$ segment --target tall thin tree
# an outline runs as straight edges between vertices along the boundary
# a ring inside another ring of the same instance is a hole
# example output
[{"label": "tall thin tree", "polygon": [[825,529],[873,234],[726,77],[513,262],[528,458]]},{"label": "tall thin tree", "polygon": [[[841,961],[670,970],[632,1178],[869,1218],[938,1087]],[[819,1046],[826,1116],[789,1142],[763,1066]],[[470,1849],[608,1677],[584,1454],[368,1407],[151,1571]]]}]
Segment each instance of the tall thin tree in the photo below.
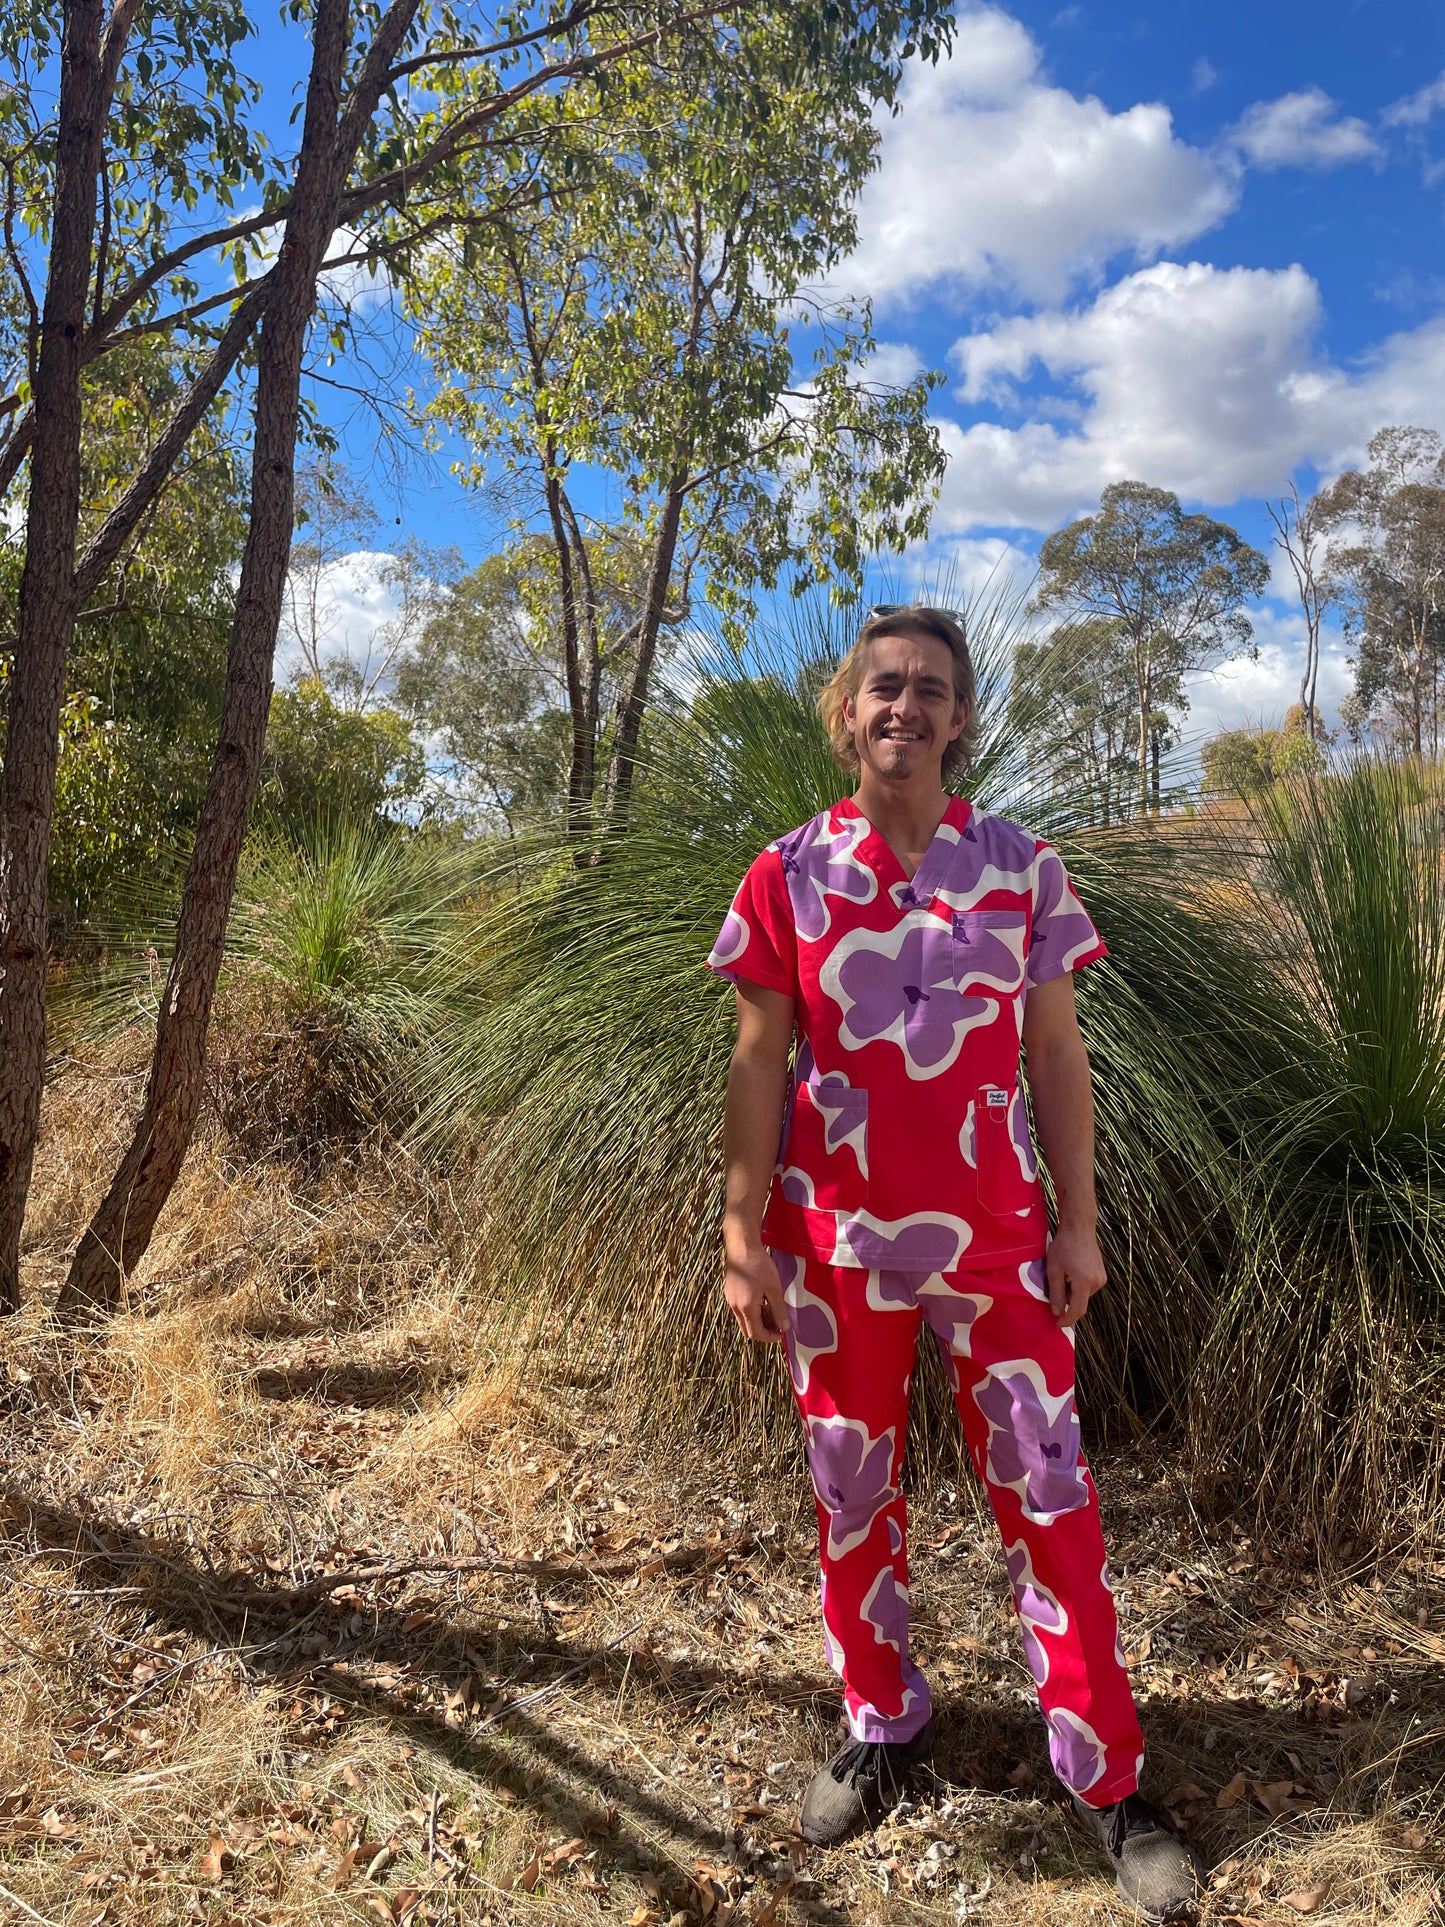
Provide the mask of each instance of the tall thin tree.
[{"label": "tall thin tree", "polygon": [[[301,147],[258,349],[250,527],[239,579],[219,739],[187,875],[146,1091],[132,1140],[75,1255],[56,1310],[70,1320],[105,1312],[117,1303],[127,1274],[143,1255],[184,1160],[199,1112],[206,1040],[242,843],[258,783],[292,533],[301,371],[328,243],[352,207],[382,207],[462,152],[478,147],[515,106],[737,6],[736,0],[689,8],[623,7],[585,0],[531,28],[515,13],[505,41],[403,58],[403,49],[420,16],[421,0],[393,0],[375,20],[366,50],[353,49],[349,0],[317,0],[312,29],[313,51]],[[452,61],[518,59],[539,45],[550,50],[507,87],[481,86],[449,123],[423,143],[409,167],[391,168],[372,186],[347,187],[371,140],[379,106],[411,72]],[[505,165],[495,207],[506,209],[525,188],[525,169]],[[580,31],[593,16],[606,22],[610,35],[601,45],[578,45]]]},{"label": "tall thin tree", "polygon": [[66,669],[78,605],[72,578],[80,510],[82,415],[81,378],[105,123],[122,53],[140,0],[119,0],[107,19],[102,0],[65,0],[58,133],[49,265],[34,374],[25,560],[20,587],[17,642],[0,785],[0,1096],[0,1310],[19,1305],[18,1245],[38,1126],[45,1048],[45,980],[48,955],[47,869],[57,764],[55,752]]},{"label": "tall thin tree", "polygon": [[1312,496],[1303,502],[1293,481],[1286,497],[1265,503],[1275,531],[1273,542],[1289,562],[1306,628],[1306,656],[1300,684],[1300,701],[1306,732],[1312,741],[1318,740],[1320,729],[1317,701],[1321,633],[1324,611],[1331,598],[1331,587],[1324,571],[1324,549],[1319,496]]}]

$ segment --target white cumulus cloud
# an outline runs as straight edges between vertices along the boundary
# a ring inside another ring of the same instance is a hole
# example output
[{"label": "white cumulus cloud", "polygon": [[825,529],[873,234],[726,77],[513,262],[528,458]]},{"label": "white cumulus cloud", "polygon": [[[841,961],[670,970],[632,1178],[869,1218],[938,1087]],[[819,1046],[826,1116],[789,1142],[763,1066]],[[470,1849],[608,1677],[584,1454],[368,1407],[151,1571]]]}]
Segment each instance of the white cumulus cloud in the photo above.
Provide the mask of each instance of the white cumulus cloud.
[{"label": "white cumulus cloud", "polygon": [[1033,298],[1059,299],[1079,277],[1097,277],[1118,256],[1147,260],[1206,231],[1230,213],[1238,198],[1238,164],[1230,152],[1211,154],[1175,138],[1166,106],[1140,103],[1120,112],[1051,84],[1040,71],[1040,49],[1022,24],[997,8],[980,4],[961,11],[952,56],[934,66],[916,64],[907,75],[897,116],[882,122],[882,162],[862,193],[859,247],[834,278],[842,288],[883,301],[907,297],[932,283],[1002,287]]},{"label": "white cumulus cloud", "polygon": [[[315,652],[325,662],[342,660],[352,664],[365,680],[382,641],[382,631],[399,616],[401,604],[397,586],[387,579],[388,566],[395,560],[389,553],[357,550],[325,563],[313,582],[299,584],[280,626],[276,656],[276,678],[278,685],[308,670],[308,653]],[[292,621],[294,614],[312,634],[309,652]]]},{"label": "white cumulus cloud", "polygon": [[1369,127],[1357,117],[1340,117],[1337,104],[1317,86],[1310,86],[1270,101],[1251,104],[1232,131],[1231,138],[1254,166],[1267,171],[1290,166],[1323,169],[1380,157],[1381,149]]},{"label": "white cumulus cloud", "polygon": [[[1186,747],[1223,729],[1279,728],[1288,709],[1299,702],[1305,655],[1304,617],[1289,607],[1266,603],[1250,610],[1257,657],[1239,657],[1214,669],[1184,678],[1190,706],[1183,724]],[[1352,688],[1352,672],[1343,639],[1336,628],[1323,633],[1316,694],[1326,728],[1338,727],[1339,707]]]},{"label": "white cumulus cloud", "polygon": [[1387,421],[1445,427],[1445,316],[1388,339],[1355,368],[1341,368],[1320,353],[1317,337],[1322,315],[1318,286],[1301,266],[1270,270],[1162,263],[1127,276],[1084,307],[1016,317],[962,338],[952,350],[965,402],[998,408],[1015,419],[941,424],[949,465],[936,526],[941,534],[990,527],[1049,528],[1092,504],[1108,481],[1136,478],[1218,506],[1280,489],[1299,465],[1336,466],[1355,458],[1374,429]]},{"label": "white cumulus cloud", "polygon": [[912,346],[901,342],[877,341],[863,371],[868,380],[890,386],[905,386],[929,366]]}]

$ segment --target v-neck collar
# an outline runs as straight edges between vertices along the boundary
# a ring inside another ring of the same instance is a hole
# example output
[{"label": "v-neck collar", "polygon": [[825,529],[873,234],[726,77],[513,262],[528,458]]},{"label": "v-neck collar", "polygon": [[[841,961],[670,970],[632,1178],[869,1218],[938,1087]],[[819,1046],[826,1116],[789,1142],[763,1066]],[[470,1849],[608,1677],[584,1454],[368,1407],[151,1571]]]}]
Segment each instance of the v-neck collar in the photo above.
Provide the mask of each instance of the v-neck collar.
[{"label": "v-neck collar", "polygon": [[951,794],[938,827],[912,878],[908,876],[896,853],[860,807],[854,795],[844,798],[837,807],[846,815],[867,824],[867,831],[857,847],[857,855],[871,867],[886,887],[902,885],[901,898],[904,907],[925,907],[931,902],[956,846],[956,838],[939,834],[947,826],[962,836],[974,813],[970,800]]}]

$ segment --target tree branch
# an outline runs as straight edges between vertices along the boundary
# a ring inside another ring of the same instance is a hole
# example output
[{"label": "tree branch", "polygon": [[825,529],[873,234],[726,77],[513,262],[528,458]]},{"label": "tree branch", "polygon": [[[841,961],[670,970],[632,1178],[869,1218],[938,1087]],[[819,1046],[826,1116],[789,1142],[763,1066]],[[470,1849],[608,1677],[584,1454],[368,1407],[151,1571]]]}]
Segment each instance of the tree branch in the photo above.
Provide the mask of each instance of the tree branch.
[{"label": "tree branch", "polygon": [[214,402],[261,317],[274,284],[269,274],[239,305],[211,356],[177,407],[166,430],[82,554],[75,568],[74,587],[78,600],[87,598],[106,574],[162,485],[189,437]]},{"label": "tree branch", "polygon": [[410,77],[413,73],[449,60],[477,61],[516,51],[543,40],[563,37],[587,19],[619,10],[613,0],[606,4],[601,0],[578,0],[566,16],[551,20],[530,32],[484,46],[447,49],[417,56],[392,68],[387,76],[388,84]]}]

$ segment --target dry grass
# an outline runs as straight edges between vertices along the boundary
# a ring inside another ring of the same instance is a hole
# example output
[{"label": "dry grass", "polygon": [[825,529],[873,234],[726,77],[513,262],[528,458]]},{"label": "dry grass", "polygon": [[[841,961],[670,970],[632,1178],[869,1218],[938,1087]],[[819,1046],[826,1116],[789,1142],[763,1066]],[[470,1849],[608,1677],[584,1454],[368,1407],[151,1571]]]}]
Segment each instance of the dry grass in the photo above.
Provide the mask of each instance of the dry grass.
[{"label": "dry grass", "polygon": [[[609,1374],[534,1350],[523,1375],[494,1354],[476,1301],[473,1217],[394,1157],[362,1142],[325,1174],[236,1162],[216,1128],[196,1151],[124,1315],[102,1340],[57,1335],[41,1310],[120,1130],[124,1061],[101,1079],[72,1070],[51,1091],[27,1260],[37,1302],[9,1335],[0,1516],[9,1556],[0,1594],[0,1886],[0,1916],[92,1927],[253,1922],[673,1923],[1081,1923],[1117,1915],[1104,1871],[1055,1798],[993,1536],[970,1488],[939,1481],[913,1507],[918,1645],[937,1687],[945,1739],[933,1783],[873,1836],[830,1855],[803,1850],[791,1823],[810,1764],[834,1742],[839,1699],[817,1649],[811,1514],[796,1454],[645,1458]],[[1169,1799],[1216,1870],[1208,1920],[1424,1923],[1439,1916],[1445,1838],[1444,1571],[1422,1537],[1328,1577],[1305,1567],[1285,1530],[1268,1546],[1196,1524],[1180,1471],[1165,1459],[1115,1456],[1099,1469],[1126,1631],[1143,1700],[1152,1791]],[[422,1557],[469,1568],[373,1580],[326,1597],[234,1607],[238,1592],[289,1589],[325,1571]],[[608,1576],[481,1571],[478,1561],[603,1561]]]}]

